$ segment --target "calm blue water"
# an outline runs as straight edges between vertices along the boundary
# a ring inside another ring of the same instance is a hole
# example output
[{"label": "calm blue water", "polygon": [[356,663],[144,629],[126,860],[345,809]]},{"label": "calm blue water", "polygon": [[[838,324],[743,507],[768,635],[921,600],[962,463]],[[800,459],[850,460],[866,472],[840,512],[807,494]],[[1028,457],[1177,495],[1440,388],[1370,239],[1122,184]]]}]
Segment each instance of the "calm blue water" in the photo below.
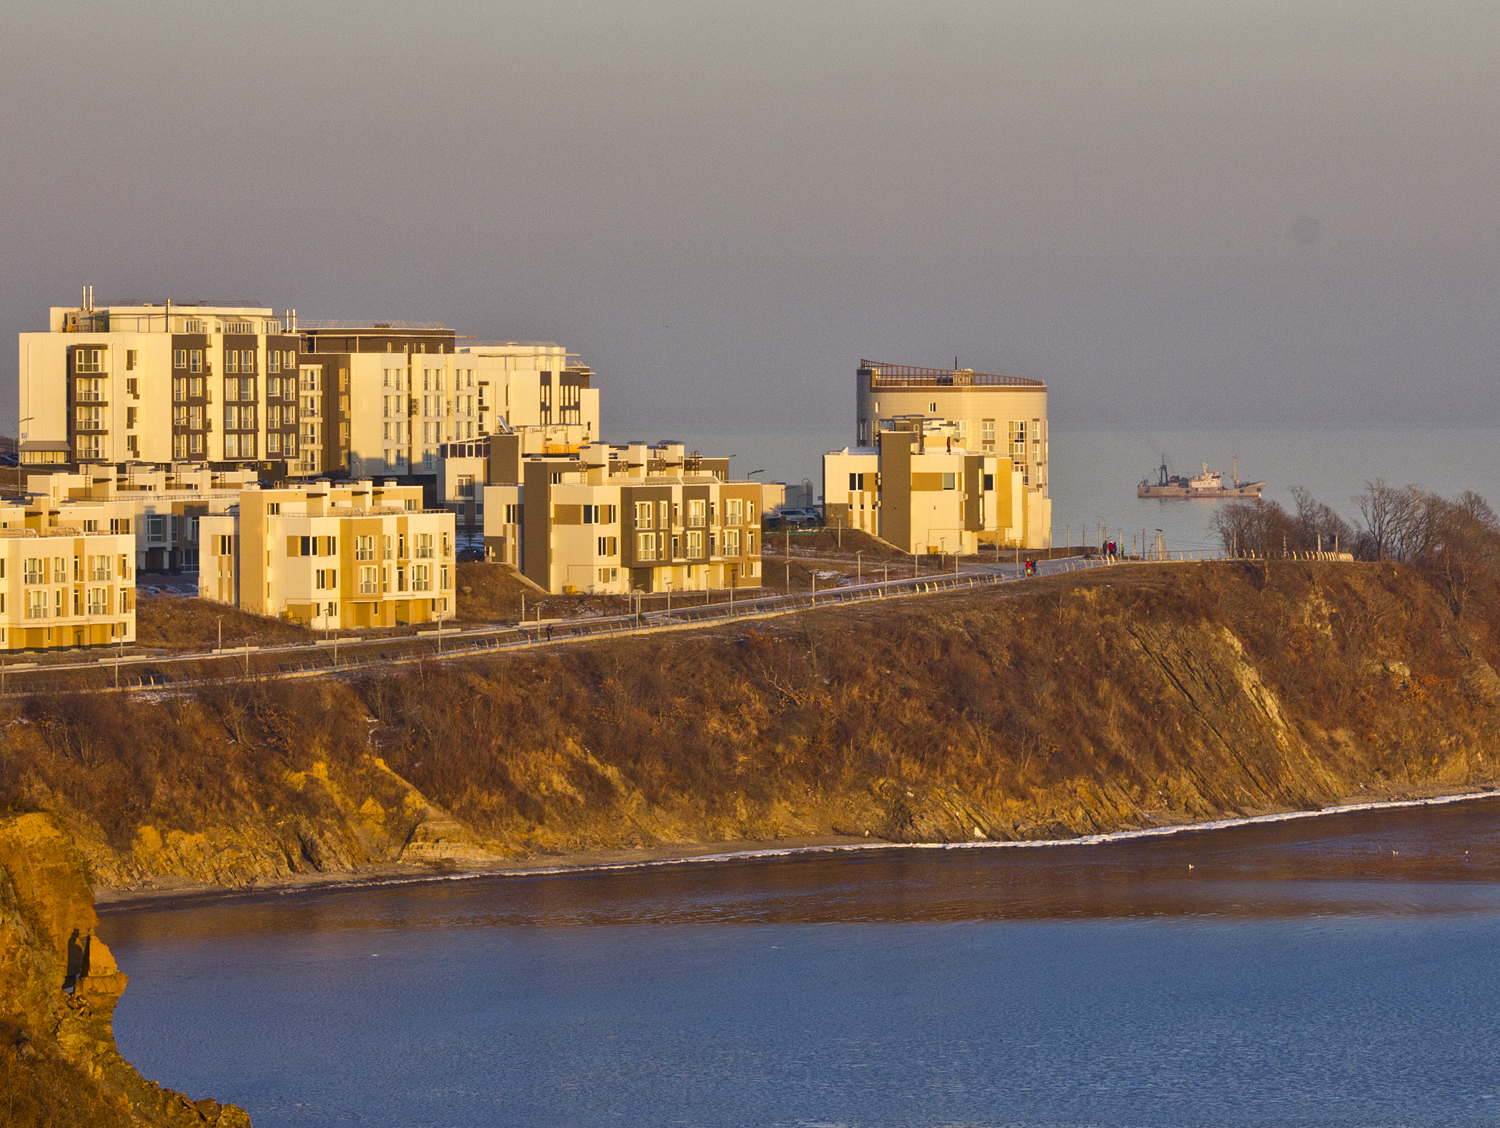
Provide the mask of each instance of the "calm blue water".
[{"label": "calm blue water", "polygon": [[1500,799],[1442,807],[1354,814],[1106,846],[801,857],[648,870],[439,883],[107,914],[103,930],[132,979],[115,1020],[121,1050],[150,1078],[245,1105],[258,1125],[1196,1125],[1493,1124],[1500,1120]]}]

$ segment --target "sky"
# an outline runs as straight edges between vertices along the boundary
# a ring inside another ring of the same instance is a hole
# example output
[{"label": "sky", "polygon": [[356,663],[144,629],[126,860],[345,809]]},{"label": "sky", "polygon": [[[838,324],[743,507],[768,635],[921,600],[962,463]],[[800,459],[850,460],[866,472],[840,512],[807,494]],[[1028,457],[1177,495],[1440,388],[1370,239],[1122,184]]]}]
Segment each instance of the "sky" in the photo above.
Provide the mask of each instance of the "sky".
[{"label": "sky", "polygon": [[[1306,3],[683,3],[49,3],[9,0],[0,17],[0,328],[12,341],[92,283],[97,299],[249,300],[309,317],[438,320],[481,339],[557,340],[598,372],[606,439],[639,433],[854,430],[854,375],[860,359],[991,371],[1046,380],[1054,426],[1345,427],[1500,423],[1500,206],[1500,4]],[[0,425],[14,427],[15,351],[0,371]]]}]

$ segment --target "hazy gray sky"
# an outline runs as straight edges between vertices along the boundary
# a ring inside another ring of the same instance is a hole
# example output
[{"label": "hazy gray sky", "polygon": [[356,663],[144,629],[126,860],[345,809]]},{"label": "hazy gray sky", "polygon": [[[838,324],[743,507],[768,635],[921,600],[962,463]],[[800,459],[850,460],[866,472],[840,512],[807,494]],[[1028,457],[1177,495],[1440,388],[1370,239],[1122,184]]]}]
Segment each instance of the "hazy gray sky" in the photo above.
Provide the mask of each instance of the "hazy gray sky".
[{"label": "hazy gray sky", "polygon": [[[6,335],[5,387],[14,388],[14,336],[92,282],[97,297],[248,298],[306,315],[441,319],[466,334],[563,342],[600,373],[607,433],[853,427],[853,371],[860,358],[994,370],[1048,380],[1057,425],[1500,422],[1500,206],[1500,6],[1493,3],[733,4],[546,3],[42,4],[11,0],[0,14],[0,327]],[[14,421],[14,394],[6,391],[0,419]]]}]

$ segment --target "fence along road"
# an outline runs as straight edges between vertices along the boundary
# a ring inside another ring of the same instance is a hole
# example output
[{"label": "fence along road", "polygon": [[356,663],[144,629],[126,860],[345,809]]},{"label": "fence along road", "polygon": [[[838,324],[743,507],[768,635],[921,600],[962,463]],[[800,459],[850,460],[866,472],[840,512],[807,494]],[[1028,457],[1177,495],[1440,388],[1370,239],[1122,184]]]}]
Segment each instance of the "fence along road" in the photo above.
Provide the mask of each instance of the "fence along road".
[{"label": "fence along road", "polygon": [[[430,630],[395,638],[364,639],[348,637],[275,647],[247,647],[169,655],[105,655],[85,661],[40,665],[29,663],[0,664],[0,697],[75,691],[138,691],[257,679],[317,676],[374,667],[565,644],[593,638],[627,636],[697,628],[726,622],[770,619],[811,609],[898,598],[905,599],[1001,585],[1026,579],[1018,564],[968,564],[962,571],[835,587],[817,591],[614,616],[558,620],[448,631]],[[1224,553],[1175,553],[1146,561],[1081,556],[1035,561],[1038,577],[1129,563],[1155,565],[1226,560]],[[1302,553],[1298,559],[1353,560],[1348,554]]]}]

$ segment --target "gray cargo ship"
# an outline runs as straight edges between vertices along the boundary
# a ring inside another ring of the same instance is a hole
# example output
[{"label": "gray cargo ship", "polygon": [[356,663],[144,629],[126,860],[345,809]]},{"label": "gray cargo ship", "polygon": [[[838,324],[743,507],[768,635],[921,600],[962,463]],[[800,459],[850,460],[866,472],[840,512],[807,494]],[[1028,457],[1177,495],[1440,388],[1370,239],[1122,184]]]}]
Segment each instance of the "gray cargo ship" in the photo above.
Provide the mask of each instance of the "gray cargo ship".
[{"label": "gray cargo ship", "polygon": [[1156,483],[1146,478],[1138,485],[1138,498],[1173,499],[1251,499],[1260,497],[1266,485],[1264,481],[1246,483],[1238,481],[1237,456],[1234,462],[1234,474],[1230,483],[1225,483],[1221,472],[1209,470],[1207,462],[1202,464],[1202,475],[1195,477],[1189,477],[1170,475],[1164,455]]}]

